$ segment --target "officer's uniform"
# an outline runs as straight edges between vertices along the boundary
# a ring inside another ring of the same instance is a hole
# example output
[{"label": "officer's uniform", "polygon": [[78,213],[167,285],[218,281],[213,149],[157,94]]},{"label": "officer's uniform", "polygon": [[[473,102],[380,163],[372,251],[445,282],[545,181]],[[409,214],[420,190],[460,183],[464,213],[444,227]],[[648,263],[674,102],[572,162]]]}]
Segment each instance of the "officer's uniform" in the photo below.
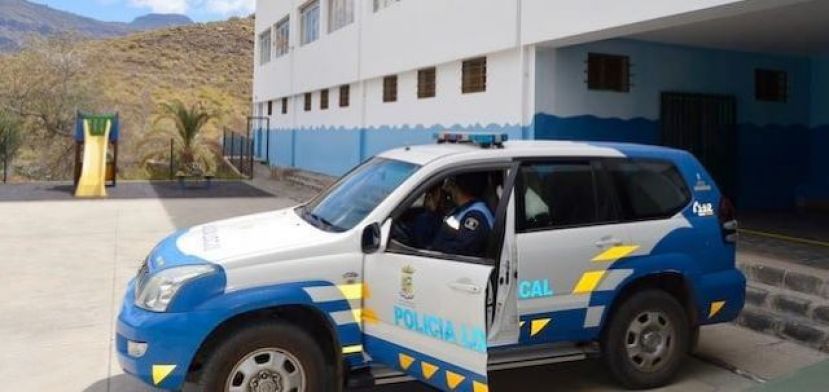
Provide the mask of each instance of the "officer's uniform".
[{"label": "officer's uniform", "polygon": [[495,218],[485,202],[478,200],[474,200],[454,209],[444,220],[433,242],[431,249],[442,253],[478,257],[483,256],[486,250],[487,243],[494,224]]}]

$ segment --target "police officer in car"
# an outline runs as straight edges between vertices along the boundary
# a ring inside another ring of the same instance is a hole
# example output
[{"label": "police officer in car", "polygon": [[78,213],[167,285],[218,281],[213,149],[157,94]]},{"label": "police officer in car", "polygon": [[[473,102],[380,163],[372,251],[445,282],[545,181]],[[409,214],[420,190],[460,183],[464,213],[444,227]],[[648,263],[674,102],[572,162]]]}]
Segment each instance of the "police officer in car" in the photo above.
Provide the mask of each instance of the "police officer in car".
[{"label": "police officer in car", "polygon": [[494,225],[494,216],[482,198],[488,182],[487,173],[471,173],[457,176],[452,180],[447,181],[444,188],[450,194],[453,201],[457,207],[446,216],[431,245],[431,250],[449,254],[478,257],[484,256],[489,237]]}]

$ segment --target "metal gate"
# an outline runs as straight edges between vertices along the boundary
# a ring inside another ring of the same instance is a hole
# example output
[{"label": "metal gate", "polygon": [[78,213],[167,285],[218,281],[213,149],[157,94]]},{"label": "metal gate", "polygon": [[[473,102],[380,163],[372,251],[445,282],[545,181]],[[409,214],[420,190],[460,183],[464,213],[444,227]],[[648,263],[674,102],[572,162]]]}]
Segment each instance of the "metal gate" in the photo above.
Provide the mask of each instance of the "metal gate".
[{"label": "metal gate", "polygon": [[661,96],[661,141],[663,145],[690,151],[702,162],[717,182],[723,193],[733,200],[737,195],[737,174],[738,150],[736,100],[734,96],[720,95],[709,95],[666,92]]}]

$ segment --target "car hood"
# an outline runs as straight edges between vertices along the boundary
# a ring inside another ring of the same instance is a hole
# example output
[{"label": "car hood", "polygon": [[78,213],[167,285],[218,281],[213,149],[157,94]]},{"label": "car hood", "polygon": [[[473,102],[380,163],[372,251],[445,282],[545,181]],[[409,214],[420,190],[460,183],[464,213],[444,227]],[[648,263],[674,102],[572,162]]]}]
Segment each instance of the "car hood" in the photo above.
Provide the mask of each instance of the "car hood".
[{"label": "car hood", "polygon": [[326,232],[306,223],[293,208],[264,213],[208,223],[175,233],[161,242],[149,256],[148,265],[151,271],[185,265],[210,263],[224,266],[237,262],[242,262],[319,245],[330,241],[336,234]]}]

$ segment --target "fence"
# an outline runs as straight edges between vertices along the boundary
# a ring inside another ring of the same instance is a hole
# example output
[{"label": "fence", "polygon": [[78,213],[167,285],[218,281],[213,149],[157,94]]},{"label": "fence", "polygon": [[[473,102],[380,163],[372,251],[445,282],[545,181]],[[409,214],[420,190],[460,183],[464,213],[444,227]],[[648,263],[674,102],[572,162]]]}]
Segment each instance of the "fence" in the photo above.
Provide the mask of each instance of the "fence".
[{"label": "fence", "polygon": [[223,135],[222,142],[222,155],[229,162],[243,175],[251,179],[254,177],[254,164],[255,158],[254,141],[250,136],[250,131],[247,135],[243,135],[225,128]]}]

